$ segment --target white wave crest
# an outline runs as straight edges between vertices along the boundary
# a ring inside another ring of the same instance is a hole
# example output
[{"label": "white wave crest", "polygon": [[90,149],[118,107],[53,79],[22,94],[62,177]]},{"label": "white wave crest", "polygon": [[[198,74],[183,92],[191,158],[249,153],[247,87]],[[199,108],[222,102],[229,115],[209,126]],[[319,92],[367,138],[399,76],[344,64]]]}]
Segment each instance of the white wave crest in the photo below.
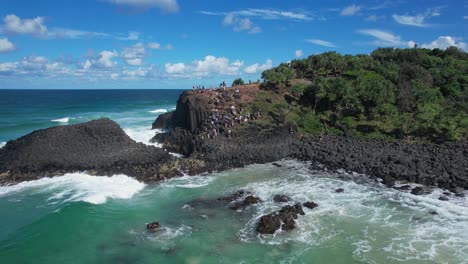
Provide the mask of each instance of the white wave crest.
[{"label": "white wave crest", "polygon": [[65,117],[63,118],[55,119],[51,120],[51,122],[62,123],[67,123],[72,119],[69,117]]},{"label": "white wave crest", "polygon": [[136,127],[132,128],[124,128],[124,132],[131,138],[137,142],[144,143],[142,144],[150,145],[158,147],[162,146],[158,143],[151,143],[150,140],[155,136],[158,131],[156,130],[152,130],[147,127]]},{"label": "white wave crest", "polygon": [[144,188],[145,184],[138,181],[125,175],[115,175],[110,177],[104,176],[92,176],[82,172],[69,173],[62,176],[50,178],[42,178],[37,180],[24,182],[15,185],[0,187],[0,197],[24,191],[28,191],[29,194],[51,193],[51,197],[47,200],[51,203],[70,202],[82,201],[94,204],[103,204],[109,199],[130,199],[135,194]]},{"label": "white wave crest", "polygon": [[162,109],[158,109],[150,111],[148,112],[153,113],[164,113],[168,112],[168,110],[163,108]]},{"label": "white wave crest", "polygon": [[3,148],[6,144],[8,142],[0,142],[0,148]]},{"label": "white wave crest", "polygon": [[[162,130],[156,129],[153,130],[146,127],[135,127],[133,128],[124,128],[124,132],[131,138],[137,142],[144,143],[142,144],[153,146],[160,148],[162,148],[161,144],[157,142],[153,143],[149,141],[157,134],[162,132]],[[183,155],[176,153],[168,152],[173,156],[179,158],[183,157]]]},{"label": "white wave crest", "polygon": [[191,189],[203,187],[208,185],[217,178],[214,176],[191,176],[185,175],[181,177],[176,177],[168,180],[161,183],[161,187],[168,188],[180,188]]}]

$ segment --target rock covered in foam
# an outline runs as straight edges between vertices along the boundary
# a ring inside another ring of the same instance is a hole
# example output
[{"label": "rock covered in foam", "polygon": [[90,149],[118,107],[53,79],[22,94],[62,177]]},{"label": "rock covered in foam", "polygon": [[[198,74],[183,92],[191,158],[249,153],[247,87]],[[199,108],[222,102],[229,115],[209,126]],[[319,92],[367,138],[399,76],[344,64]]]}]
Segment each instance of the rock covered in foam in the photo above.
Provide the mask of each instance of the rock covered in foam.
[{"label": "rock covered in foam", "polygon": [[87,171],[92,174],[107,175],[124,174],[148,181],[156,180],[162,177],[173,176],[174,171],[164,171],[160,169],[161,164],[168,162],[173,158],[168,153],[158,148],[138,143],[128,137],[118,124],[109,119],[100,119],[80,124],[54,127],[35,131],[16,140],[10,141],[0,150],[0,183],[10,183],[50,176],[61,175],[68,172]]}]

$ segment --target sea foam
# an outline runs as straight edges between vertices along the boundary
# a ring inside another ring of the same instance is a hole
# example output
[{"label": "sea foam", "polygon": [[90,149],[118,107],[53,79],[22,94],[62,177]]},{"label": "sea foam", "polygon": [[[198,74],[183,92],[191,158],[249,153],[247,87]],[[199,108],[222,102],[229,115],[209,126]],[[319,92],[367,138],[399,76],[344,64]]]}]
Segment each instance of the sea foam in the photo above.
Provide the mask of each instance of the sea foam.
[{"label": "sea foam", "polygon": [[0,142],[0,148],[3,148],[6,144],[6,142]]},{"label": "sea foam", "polygon": [[158,109],[150,111],[148,112],[153,113],[164,113],[168,112],[168,110],[163,108],[162,109]]},{"label": "sea foam", "polygon": [[55,119],[51,120],[51,122],[62,123],[67,123],[72,119],[69,117],[62,117],[64,118]]},{"label": "sea foam", "polygon": [[30,194],[41,194],[46,193],[51,195],[47,201],[51,203],[74,202],[81,201],[93,204],[103,204],[109,199],[127,199],[131,198],[145,187],[145,184],[125,175],[115,175],[110,177],[104,176],[92,176],[82,172],[69,173],[62,176],[50,178],[43,178],[36,180],[24,182],[15,185],[0,187],[0,197],[7,196],[16,193],[26,191]]}]

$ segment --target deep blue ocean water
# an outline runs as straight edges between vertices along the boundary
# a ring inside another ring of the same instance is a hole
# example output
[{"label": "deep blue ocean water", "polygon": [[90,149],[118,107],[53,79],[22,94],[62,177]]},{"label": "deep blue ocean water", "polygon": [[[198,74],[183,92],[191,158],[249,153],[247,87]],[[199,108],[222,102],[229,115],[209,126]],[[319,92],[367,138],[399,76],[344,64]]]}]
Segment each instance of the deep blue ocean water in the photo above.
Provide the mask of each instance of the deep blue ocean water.
[{"label": "deep blue ocean water", "polygon": [[74,124],[104,117],[108,117],[119,123],[123,128],[132,129],[150,128],[153,120],[161,113],[174,110],[176,101],[182,90],[4,90],[0,89],[0,142],[18,138],[37,129],[66,124]]}]

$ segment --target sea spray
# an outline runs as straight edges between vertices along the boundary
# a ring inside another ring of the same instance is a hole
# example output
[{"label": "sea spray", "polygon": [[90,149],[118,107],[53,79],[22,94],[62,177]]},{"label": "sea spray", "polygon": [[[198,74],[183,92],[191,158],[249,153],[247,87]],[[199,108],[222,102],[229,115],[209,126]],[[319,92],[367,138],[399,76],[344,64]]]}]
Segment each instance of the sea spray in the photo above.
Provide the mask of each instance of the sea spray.
[{"label": "sea spray", "polygon": [[55,119],[51,120],[51,122],[62,123],[66,123],[70,122],[71,118],[69,117],[62,117],[64,118]]},{"label": "sea spray", "polygon": [[167,113],[168,111],[167,109],[161,108],[163,109],[159,109],[148,111],[151,113],[161,114],[162,113]]},{"label": "sea spray", "polygon": [[81,172],[76,173],[69,173],[61,176],[50,178],[43,178],[36,180],[24,182],[15,185],[0,187],[0,198],[19,192],[36,193],[51,193],[48,202],[52,203],[63,202],[72,202],[81,201],[93,204],[103,204],[109,199],[127,199],[131,198],[145,187],[145,184],[138,181],[125,175],[115,175],[110,177],[104,176],[92,176]]}]

